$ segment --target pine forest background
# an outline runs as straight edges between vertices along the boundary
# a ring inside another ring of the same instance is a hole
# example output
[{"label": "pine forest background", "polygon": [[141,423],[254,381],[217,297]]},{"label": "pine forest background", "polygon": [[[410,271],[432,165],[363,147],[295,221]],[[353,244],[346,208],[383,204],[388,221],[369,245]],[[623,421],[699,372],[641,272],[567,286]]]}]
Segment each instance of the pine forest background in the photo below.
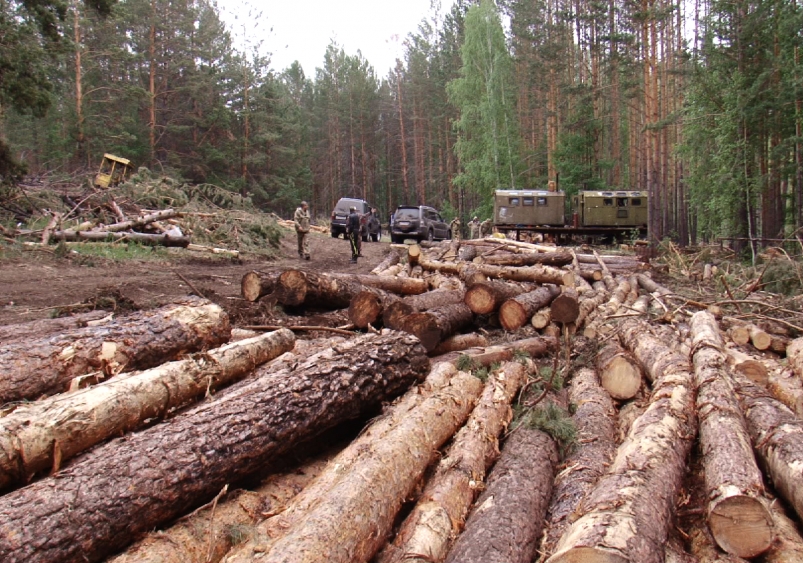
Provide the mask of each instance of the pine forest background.
[{"label": "pine forest background", "polygon": [[669,238],[682,245],[721,236],[770,241],[799,234],[803,221],[803,76],[800,59],[803,7],[795,0],[458,0],[446,14],[434,10],[407,39],[405,56],[382,77],[360,53],[350,54],[331,42],[318,68],[273,69],[256,36],[234,43],[213,2],[201,0],[0,0],[0,179],[9,185],[23,173],[72,173],[96,168],[104,152],[111,152],[158,173],[170,171],[189,182],[215,184],[250,198],[257,207],[288,217],[301,199],[309,200],[314,217],[326,218],[339,196],[354,196],[374,202],[383,218],[399,204],[425,203],[441,209],[446,217],[491,216],[491,192],[497,188],[546,188],[551,181],[570,194],[580,189],[648,190],[650,194],[650,237],[655,242]]}]

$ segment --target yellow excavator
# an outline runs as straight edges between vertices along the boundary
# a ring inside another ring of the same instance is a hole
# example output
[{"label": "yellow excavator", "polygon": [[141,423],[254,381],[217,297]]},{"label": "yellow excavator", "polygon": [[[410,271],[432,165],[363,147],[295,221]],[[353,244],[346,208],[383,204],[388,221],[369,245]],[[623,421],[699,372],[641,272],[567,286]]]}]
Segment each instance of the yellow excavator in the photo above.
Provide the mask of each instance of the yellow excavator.
[{"label": "yellow excavator", "polygon": [[94,185],[100,188],[106,188],[116,186],[127,179],[133,171],[133,166],[129,160],[107,153],[103,157],[98,173],[95,178]]}]

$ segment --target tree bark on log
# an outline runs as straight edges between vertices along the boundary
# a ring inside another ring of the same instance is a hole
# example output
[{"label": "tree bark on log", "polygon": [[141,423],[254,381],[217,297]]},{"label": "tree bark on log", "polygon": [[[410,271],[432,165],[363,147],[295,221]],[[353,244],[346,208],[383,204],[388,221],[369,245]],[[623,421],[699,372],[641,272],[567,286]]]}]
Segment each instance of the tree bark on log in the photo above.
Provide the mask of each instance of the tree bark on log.
[{"label": "tree bark on log", "polygon": [[791,341],[786,350],[786,355],[789,366],[793,369],[797,376],[803,380],[803,337]]},{"label": "tree bark on log", "polygon": [[557,347],[557,339],[536,337],[516,341],[506,344],[487,347],[467,349],[463,351],[446,353],[432,358],[433,362],[444,362],[457,363],[463,355],[475,363],[485,366],[512,360],[516,352],[527,354],[531,357],[539,357],[544,355],[549,351],[554,351]]},{"label": "tree bark on log", "polygon": [[393,329],[398,329],[402,318],[410,314],[448,304],[461,303],[464,299],[464,293],[444,289],[442,290],[434,290],[418,295],[405,297],[400,300],[389,305],[384,309],[382,317],[384,326]]},{"label": "tree bark on log", "polygon": [[602,387],[606,390],[613,399],[620,400],[629,400],[635,397],[638,393],[642,383],[642,371],[635,358],[625,351],[617,341],[611,339],[598,353],[596,359],[596,365]]},{"label": "tree bark on log", "polygon": [[13,341],[0,346],[0,372],[6,375],[0,379],[0,403],[36,398],[66,391],[73,378],[97,371],[110,375],[126,370],[146,369],[175,358],[184,353],[217,347],[228,340],[231,329],[227,315],[220,307],[205,300],[189,297],[179,302],[149,311],[139,311],[96,327],[87,327],[38,339]]},{"label": "tree bark on log", "polygon": [[803,559],[803,539],[797,529],[796,525],[787,515],[780,503],[776,502],[771,502],[771,508],[772,514],[775,525],[775,540],[769,551],[765,553],[762,559],[763,563],[800,563]]},{"label": "tree bark on log", "polygon": [[768,372],[766,386],[774,398],[780,401],[795,413],[797,417],[803,419],[803,381],[791,369],[780,366],[777,362],[766,361],[772,366]]},{"label": "tree bark on log", "polygon": [[330,273],[331,278],[350,280],[355,281],[365,286],[377,288],[382,290],[400,295],[416,295],[425,293],[430,290],[429,286],[426,280],[410,277],[404,278],[404,277],[356,274]]},{"label": "tree bark on log", "polygon": [[662,563],[669,525],[675,506],[675,502],[685,470],[686,459],[695,436],[694,384],[688,360],[652,335],[646,322],[626,321],[621,326],[621,338],[655,381],[650,406],[634,423],[625,441],[619,448],[612,465],[583,502],[582,516],[575,522],[561,540],[555,553],[548,559],[548,563],[567,563],[584,559],[624,563]]},{"label": "tree bark on log", "polygon": [[478,490],[482,490],[486,472],[498,456],[498,436],[508,425],[512,417],[511,402],[526,379],[526,369],[520,362],[506,362],[499,371],[491,375],[477,404],[465,425],[456,434],[446,455],[440,462],[435,474],[430,479],[412,512],[405,520],[395,538],[377,558],[377,563],[431,563],[444,560],[453,537],[459,533],[459,524],[464,521]]},{"label": "tree bark on log", "polygon": [[488,345],[486,337],[478,333],[459,334],[452,336],[442,341],[429,355],[440,355],[452,352],[465,350],[478,347],[483,347]]},{"label": "tree bark on log", "polygon": [[[524,282],[543,283],[548,284],[574,286],[574,276],[572,272],[547,266],[538,265],[518,268],[514,267],[495,266],[486,264],[476,264],[471,265],[480,272],[490,278]],[[419,260],[420,265],[426,270],[441,272],[459,276],[461,270],[467,266],[463,263],[447,263],[430,260],[422,256]]]},{"label": "tree bark on log", "polygon": [[727,358],[727,362],[731,367],[747,377],[753,382],[766,387],[769,381],[769,372],[763,362],[753,358],[747,354],[741,352],[733,348],[726,348]]},{"label": "tree bark on log", "polygon": [[125,231],[137,227],[141,227],[154,222],[170,219],[179,215],[179,212],[173,209],[161,210],[129,220],[111,224],[102,227],[96,228],[97,231],[104,232],[116,232]]},{"label": "tree bark on log", "polygon": [[173,236],[169,234],[150,234],[135,232],[86,231],[55,231],[52,238],[56,240],[73,241],[82,241],[87,242],[113,240],[117,241],[122,240],[135,241],[143,244],[160,245],[170,247],[187,247],[191,242],[191,237],[185,236]]},{"label": "tree bark on log", "polygon": [[381,275],[381,273],[387,270],[391,267],[397,265],[400,261],[400,257],[398,252],[391,250],[385,254],[385,256],[381,262],[372,270],[371,269],[371,274],[376,275]]},{"label": "tree bark on log", "polygon": [[577,407],[572,417],[577,430],[577,447],[569,457],[563,462],[556,478],[548,512],[546,528],[541,547],[542,557],[547,557],[553,553],[558,542],[570,525],[581,501],[605,472],[610,464],[616,451],[616,410],[608,393],[601,386],[596,372],[584,367],[574,373],[570,382],[569,401]]},{"label": "tree bark on log", "polygon": [[525,286],[497,280],[491,280],[481,283],[476,283],[468,288],[465,293],[464,301],[475,314],[487,315],[495,311],[507,300],[532,290],[532,286]]},{"label": "tree bark on log", "polygon": [[261,563],[291,562],[298,563],[360,563],[369,561],[382,546],[393,525],[396,514],[421,478],[440,447],[449,439],[470,414],[482,389],[481,381],[466,373],[460,372],[452,378],[449,387],[429,397],[380,440],[373,441],[353,463],[346,474],[328,490],[326,496],[280,538],[265,549],[261,546],[247,544],[224,559],[225,563],[243,563],[253,561],[256,546]]},{"label": "tree bark on log", "polygon": [[771,478],[775,489],[794,509],[799,517],[803,517],[803,489],[799,485],[803,480],[803,423],[789,408],[770,396],[766,390],[759,387],[740,374],[732,373],[735,387],[747,422],[747,426],[753,445],[765,470]]},{"label": "tree bark on log", "polygon": [[745,423],[732,387],[725,375],[726,358],[722,351],[724,346],[715,317],[706,311],[699,311],[691,317],[692,348],[697,390],[697,408],[699,420],[699,440],[703,455],[707,500],[707,522],[717,544],[726,552],[744,558],[753,558],[768,550],[773,540],[772,519],[767,506],[761,472],[756,464]]},{"label": "tree bark on log", "polygon": [[278,302],[284,306],[296,307],[301,305],[318,306],[329,310],[347,308],[355,295],[362,289],[362,285],[350,278],[336,278],[329,275],[294,269],[289,269],[281,273],[276,283],[275,294]]},{"label": "tree bark on log", "polygon": [[353,472],[356,462],[362,459],[364,455],[409,417],[420,417],[416,410],[430,397],[437,394],[442,397],[457,373],[456,367],[448,363],[436,363],[432,368],[424,381],[419,385],[413,387],[383,410],[382,414],[374,419],[349,445],[338,453],[322,474],[296,496],[284,511],[271,516],[256,525],[250,545],[241,545],[233,557],[245,556],[249,551],[255,553],[264,553],[281,537],[305,518],[309,513],[329,496],[329,491],[347,475]]},{"label": "tree bark on log", "polygon": [[473,321],[473,314],[467,305],[463,303],[456,303],[406,315],[400,322],[400,329],[416,336],[428,352],[434,350],[440,342],[467,326]]},{"label": "tree bark on log", "polygon": [[[538,310],[551,304],[560,294],[560,288],[553,285],[547,285],[534,290],[508,299],[502,303],[499,309],[499,320],[503,328],[508,331],[513,331],[517,330],[526,324]],[[554,318],[554,310],[552,314]]]},{"label": "tree bark on log", "polygon": [[142,372],[120,375],[108,381],[66,396],[54,397],[23,406],[0,420],[0,489],[30,478],[36,473],[51,467],[56,471],[62,463],[78,453],[115,435],[126,433],[143,425],[146,419],[163,418],[170,412],[240,378],[260,365],[292,349],[296,338],[290,330],[282,330],[233,343],[189,359],[166,363]]},{"label": "tree bark on log", "polygon": [[564,324],[574,323],[579,316],[580,309],[578,293],[575,288],[564,286],[563,291],[551,302],[551,318],[553,322]]},{"label": "tree bark on log", "polygon": [[430,363],[416,339],[399,333],[361,336],[311,357],[292,368],[247,381],[209,403],[198,405],[168,421],[93,449],[65,470],[0,498],[0,560],[49,563],[95,561],[118,551],[137,536],[213,498],[223,486],[265,467],[270,461],[299,443],[347,419],[353,418],[395,396],[425,376]]},{"label": "tree bark on log", "polygon": [[511,254],[500,256],[489,255],[483,258],[483,262],[490,265],[519,267],[532,266],[537,264],[554,267],[561,267],[572,263],[572,257],[570,253],[566,252],[553,252],[551,253],[541,253]]},{"label": "tree bark on log", "polygon": [[464,531],[460,534],[445,561],[451,563],[530,563],[534,558],[543,527],[544,517],[550,498],[555,472],[559,457],[556,444],[550,436],[538,430],[520,427],[505,440],[499,459],[491,472],[485,489],[476,502],[476,506],[467,520]]},{"label": "tree bark on log", "polygon": [[544,328],[549,325],[552,321],[551,316],[551,311],[549,307],[545,307],[535,312],[531,319],[531,324],[535,329],[540,330]]},{"label": "tree bark on log", "polygon": [[246,301],[255,302],[265,296],[270,294],[275,290],[278,279],[281,272],[271,272],[265,273],[252,271],[245,274],[241,280],[241,294]]},{"label": "tree bark on log", "polygon": [[270,476],[263,485],[253,491],[241,490],[229,494],[217,504],[213,502],[211,507],[207,507],[178,522],[167,529],[153,532],[115,557],[108,559],[106,563],[183,563],[194,562],[217,563],[238,543],[250,539],[251,533],[262,514],[268,511],[275,513],[281,512],[304,488],[325,470],[332,457],[331,451],[324,455],[309,461],[291,471]]},{"label": "tree bark on log", "polygon": [[100,320],[113,315],[109,311],[101,310],[95,310],[63,317],[43,319],[21,323],[0,326],[0,345],[8,344],[11,340],[42,338],[55,334],[71,331],[88,326],[98,326]]}]

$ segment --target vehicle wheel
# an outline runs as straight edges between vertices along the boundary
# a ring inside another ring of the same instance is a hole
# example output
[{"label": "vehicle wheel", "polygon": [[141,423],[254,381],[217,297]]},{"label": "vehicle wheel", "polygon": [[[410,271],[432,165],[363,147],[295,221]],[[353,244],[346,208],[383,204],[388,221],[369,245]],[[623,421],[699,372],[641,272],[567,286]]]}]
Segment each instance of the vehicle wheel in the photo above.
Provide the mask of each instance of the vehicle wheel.
[{"label": "vehicle wheel", "polygon": [[400,236],[394,235],[392,233],[391,238],[391,242],[395,244],[402,244],[404,239]]},{"label": "vehicle wheel", "polygon": [[379,233],[375,233],[371,235],[371,240],[374,242],[379,242],[380,238],[380,234]]},{"label": "vehicle wheel", "polygon": [[331,231],[331,237],[334,238],[338,238],[339,234],[337,230],[333,229]]},{"label": "vehicle wheel", "polygon": [[429,230],[426,237],[427,241],[432,242],[434,239],[434,234],[433,230]]},{"label": "vehicle wheel", "polygon": [[362,241],[364,242],[368,242],[369,240],[369,236],[367,235],[362,235]]}]

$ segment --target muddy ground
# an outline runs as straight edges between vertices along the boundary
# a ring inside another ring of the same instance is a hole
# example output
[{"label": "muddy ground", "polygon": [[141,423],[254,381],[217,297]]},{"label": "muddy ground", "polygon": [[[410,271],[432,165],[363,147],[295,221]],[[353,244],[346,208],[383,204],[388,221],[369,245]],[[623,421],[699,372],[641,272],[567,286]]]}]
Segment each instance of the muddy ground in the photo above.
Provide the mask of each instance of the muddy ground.
[{"label": "muddy ground", "polygon": [[342,238],[334,239],[327,234],[311,233],[311,261],[303,261],[298,258],[295,233],[287,229],[275,260],[254,259],[244,256],[235,260],[179,249],[170,249],[170,259],[154,261],[114,261],[70,255],[61,259],[48,252],[26,252],[24,256],[0,261],[0,326],[95,309],[121,312],[158,306],[197,290],[229,312],[234,326],[269,323],[274,312],[271,303],[250,304],[240,298],[240,282],[243,275],[251,270],[265,271],[297,267],[323,272],[369,273],[390,250],[389,242],[365,242],[357,264],[350,264],[349,242]]}]

